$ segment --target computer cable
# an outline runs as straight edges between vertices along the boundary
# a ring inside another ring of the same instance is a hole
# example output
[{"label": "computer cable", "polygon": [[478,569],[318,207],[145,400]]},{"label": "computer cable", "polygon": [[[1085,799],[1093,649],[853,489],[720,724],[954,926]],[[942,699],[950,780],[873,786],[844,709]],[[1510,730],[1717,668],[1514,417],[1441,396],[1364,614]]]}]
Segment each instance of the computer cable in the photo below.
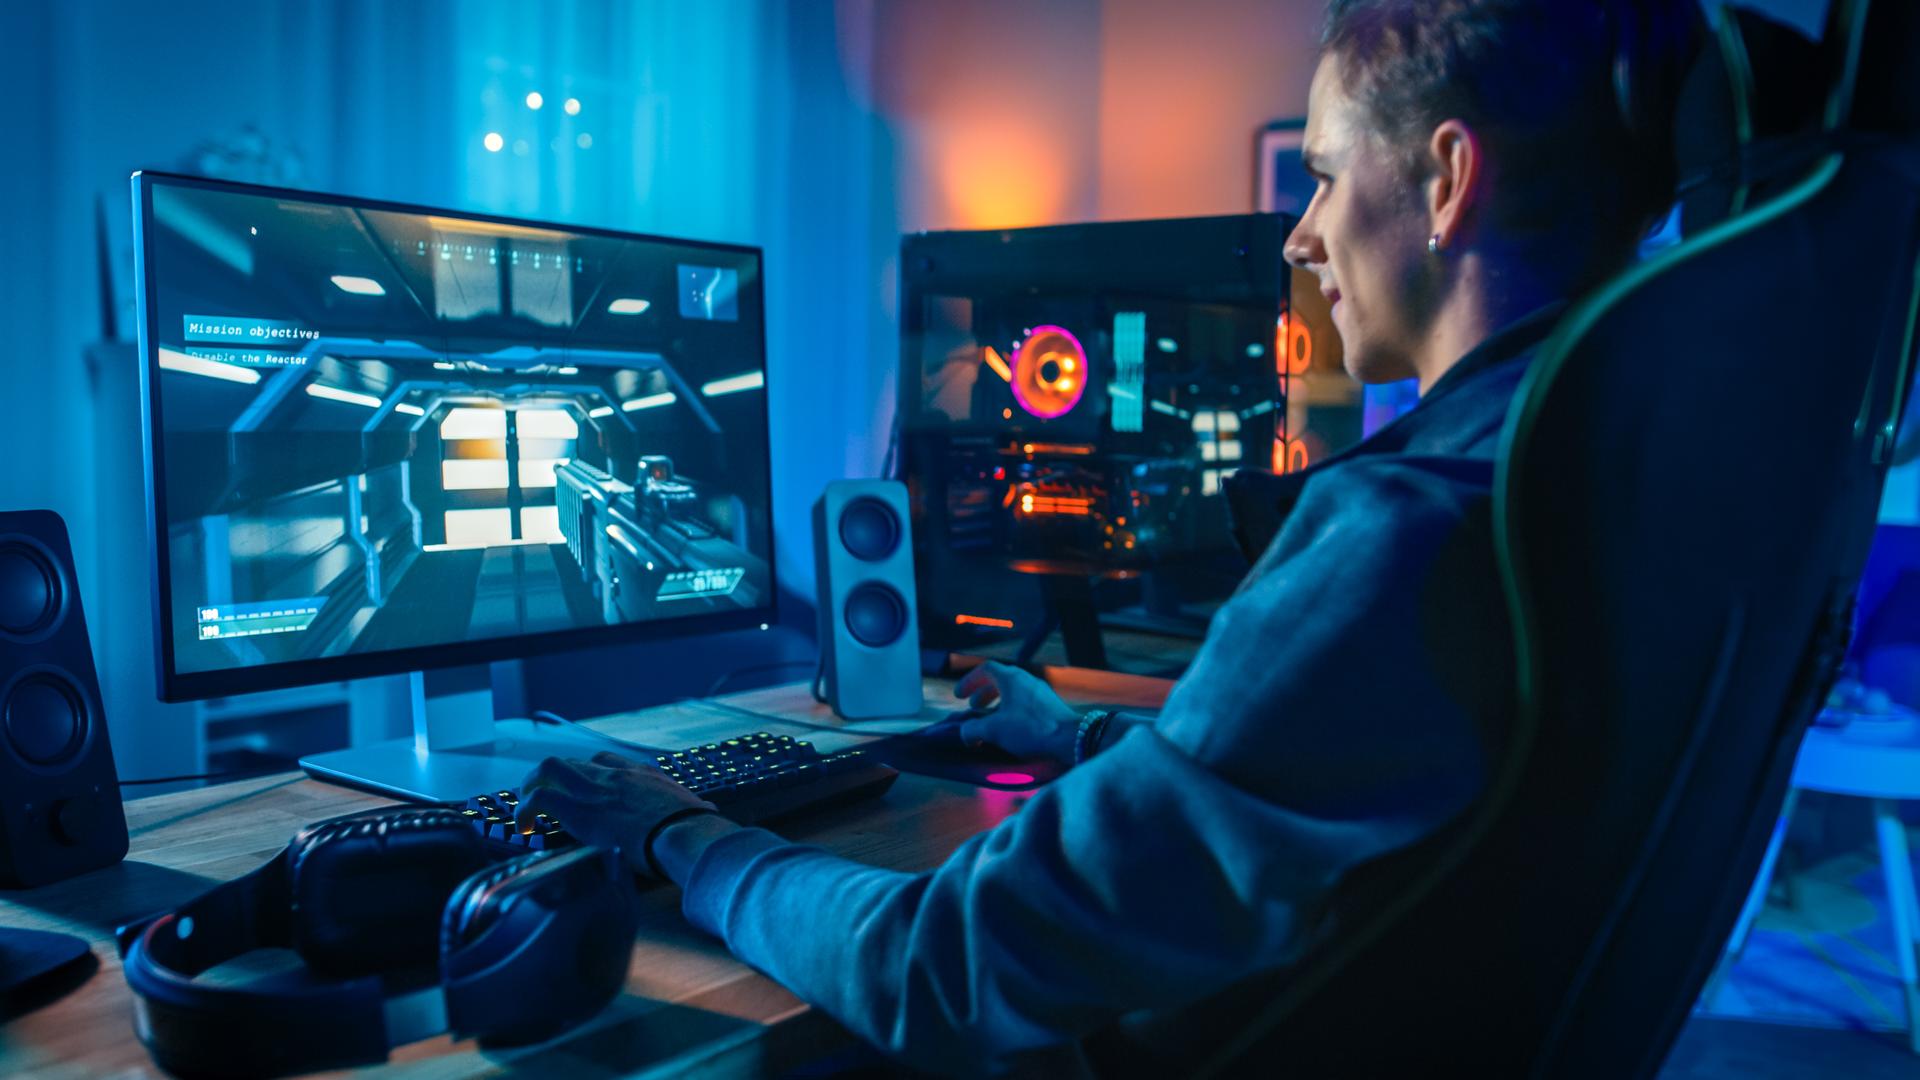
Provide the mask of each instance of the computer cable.
[{"label": "computer cable", "polygon": [[637,751],[650,755],[656,755],[674,752],[671,748],[659,747],[619,738],[586,726],[576,721],[548,710],[534,710],[528,718],[535,723],[572,729],[620,748]]},{"label": "computer cable", "polygon": [[[701,705],[760,722],[768,722],[831,733],[871,737],[885,737],[903,734],[901,730],[826,724],[769,713],[763,713],[722,702],[707,700],[697,700],[692,703]],[[895,723],[905,718],[892,718]]]},{"label": "computer cable", "polygon": [[895,410],[890,428],[887,448],[879,475],[882,479],[902,479],[896,472],[896,466],[899,462],[898,450],[901,434],[901,410]]},{"label": "computer cable", "polygon": [[[794,720],[771,714],[765,714],[703,698],[683,697],[662,705],[703,705],[735,715],[759,721],[770,721],[829,731],[843,731],[855,734],[862,734],[856,729],[842,728]],[[675,752],[672,748],[655,747],[608,735],[551,712],[543,710],[533,713],[534,722],[567,726],[623,749],[635,750],[651,755],[667,754]]]}]

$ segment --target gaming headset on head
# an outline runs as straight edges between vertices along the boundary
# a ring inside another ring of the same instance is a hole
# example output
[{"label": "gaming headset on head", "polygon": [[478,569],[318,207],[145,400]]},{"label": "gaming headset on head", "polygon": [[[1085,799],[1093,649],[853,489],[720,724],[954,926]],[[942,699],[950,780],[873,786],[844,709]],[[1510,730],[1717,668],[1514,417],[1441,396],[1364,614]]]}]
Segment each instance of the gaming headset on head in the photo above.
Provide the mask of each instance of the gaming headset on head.
[{"label": "gaming headset on head", "polygon": [[[638,923],[634,882],[616,850],[589,847],[537,852],[496,863],[481,838],[456,811],[443,808],[389,808],[330,820],[305,828],[273,861],[174,910],[118,930],[127,980],[136,997],[136,1031],[160,1065],[171,1072],[201,1075],[270,1075],[382,1062],[391,1047],[446,1032],[502,1045],[547,1039],[592,1016],[616,995],[624,983]],[[247,986],[203,986],[195,976],[251,950],[274,947],[293,948],[306,963],[305,978],[278,978]]]}]

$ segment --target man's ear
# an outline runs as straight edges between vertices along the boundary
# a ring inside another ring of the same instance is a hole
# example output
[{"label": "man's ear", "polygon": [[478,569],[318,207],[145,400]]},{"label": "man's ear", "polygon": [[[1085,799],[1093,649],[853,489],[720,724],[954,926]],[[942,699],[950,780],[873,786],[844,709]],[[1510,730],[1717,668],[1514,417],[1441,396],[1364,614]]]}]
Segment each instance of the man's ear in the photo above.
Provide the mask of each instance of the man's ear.
[{"label": "man's ear", "polygon": [[1439,248],[1444,250],[1453,244],[1481,195],[1486,166],[1482,144],[1475,132],[1459,119],[1449,119],[1436,126],[1429,143],[1430,164],[1434,173],[1428,187],[1428,204],[1431,234],[1436,236]]}]

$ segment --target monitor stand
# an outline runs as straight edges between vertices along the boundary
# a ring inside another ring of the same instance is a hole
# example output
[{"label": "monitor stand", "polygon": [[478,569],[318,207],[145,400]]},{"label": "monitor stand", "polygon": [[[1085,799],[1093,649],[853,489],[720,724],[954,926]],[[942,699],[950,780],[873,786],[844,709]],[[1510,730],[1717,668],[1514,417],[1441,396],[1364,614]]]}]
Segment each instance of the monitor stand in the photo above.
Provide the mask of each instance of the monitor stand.
[{"label": "monitor stand", "polygon": [[518,787],[528,772],[546,757],[586,758],[614,746],[580,730],[519,720],[495,721],[489,670],[485,664],[411,674],[414,736],[303,757],[299,765],[317,778],[416,802],[461,802],[477,794]]}]

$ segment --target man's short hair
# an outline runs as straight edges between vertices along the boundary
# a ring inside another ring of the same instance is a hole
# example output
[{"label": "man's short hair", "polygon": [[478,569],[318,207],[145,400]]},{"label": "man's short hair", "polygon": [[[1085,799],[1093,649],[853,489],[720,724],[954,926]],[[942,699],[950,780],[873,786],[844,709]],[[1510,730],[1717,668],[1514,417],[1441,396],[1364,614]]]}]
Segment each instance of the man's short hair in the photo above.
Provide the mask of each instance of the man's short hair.
[{"label": "man's short hair", "polygon": [[1671,207],[1676,180],[1671,128],[1675,93],[1697,46],[1702,21],[1696,0],[1331,0],[1322,51],[1339,57],[1346,91],[1415,177],[1425,175],[1427,142],[1436,125],[1452,117],[1470,125],[1500,162],[1508,180],[1491,212],[1502,234],[1578,284],[1617,268],[1647,228]]}]

